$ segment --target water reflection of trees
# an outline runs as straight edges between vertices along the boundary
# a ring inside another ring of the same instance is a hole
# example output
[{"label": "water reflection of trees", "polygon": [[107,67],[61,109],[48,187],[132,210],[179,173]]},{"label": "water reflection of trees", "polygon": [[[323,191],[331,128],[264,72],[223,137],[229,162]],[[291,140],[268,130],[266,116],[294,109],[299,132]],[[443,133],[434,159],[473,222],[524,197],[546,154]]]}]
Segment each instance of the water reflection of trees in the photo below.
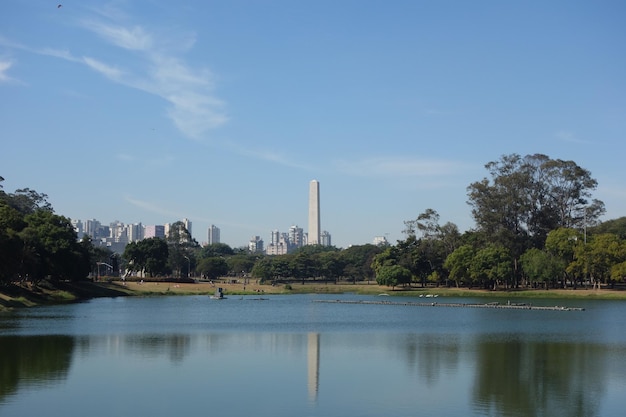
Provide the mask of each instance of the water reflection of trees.
[{"label": "water reflection of trees", "polygon": [[63,380],[67,377],[67,373],[71,363],[74,347],[74,338],[67,336],[32,336],[28,337],[18,336],[0,337],[0,401],[18,390],[19,385],[37,384],[41,385]]},{"label": "water reflection of trees", "polygon": [[161,335],[159,334],[142,334],[136,335],[119,335],[97,336],[80,338],[78,345],[80,350],[88,354],[96,348],[101,349],[105,349],[110,353],[138,355],[142,357],[153,358],[166,355],[173,363],[182,362],[190,352],[191,342],[191,336],[184,334]]},{"label": "water reflection of trees", "polygon": [[408,335],[404,347],[406,355],[406,361],[410,369],[415,369],[418,373],[427,383],[433,383],[437,381],[443,372],[453,371],[457,368],[459,360],[459,350],[460,343],[456,337],[447,335]]},{"label": "water reflection of trees", "polygon": [[534,415],[559,416],[595,416],[600,411],[598,402],[605,390],[606,355],[602,346],[591,344],[563,343],[517,340],[479,342],[476,357],[476,373],[473,393],[474,406],[481,415],[493,410],[495,415],[519,416]]}]

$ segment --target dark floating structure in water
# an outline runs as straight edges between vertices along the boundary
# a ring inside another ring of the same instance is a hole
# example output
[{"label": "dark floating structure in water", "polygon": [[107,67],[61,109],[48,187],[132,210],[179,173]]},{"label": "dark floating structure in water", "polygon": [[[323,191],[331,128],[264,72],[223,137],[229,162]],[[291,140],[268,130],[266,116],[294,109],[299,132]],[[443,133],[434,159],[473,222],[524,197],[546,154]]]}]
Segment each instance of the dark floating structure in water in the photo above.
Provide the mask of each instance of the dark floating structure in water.
[{"label": "dark floating structure in water", "polygon": [[428,302],[405,302],[383,301],[353,300],[315,300],[312,302],[319,303],[352,304],[390,305],[422,307],[446,307],[481,308],[504,309],[529,310],[560,311],[584,311],[584,308],[559,306],[534,306],[530,304],[520,303],[512,303],[502,304],[497,302],[487,303],[450,303]]}]

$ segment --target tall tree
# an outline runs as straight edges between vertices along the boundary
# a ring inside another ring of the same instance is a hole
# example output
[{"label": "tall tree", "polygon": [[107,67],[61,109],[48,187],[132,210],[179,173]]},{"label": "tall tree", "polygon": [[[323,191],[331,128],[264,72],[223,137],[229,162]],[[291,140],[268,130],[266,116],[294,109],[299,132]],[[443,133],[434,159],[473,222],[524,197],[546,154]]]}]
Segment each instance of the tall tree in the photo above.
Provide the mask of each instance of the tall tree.
[{"label": "tall tree", "polygon": [[472,245],[467,244],[459,247],[453,252],[448,255],[443,265],[445,269],[449,271],[449,278],[455,281],[457,287],[459,287],[459,282],[470,278],[470,268],[475,255],[475,251]]},{"label": "tall tree", "polygon": [[6,283],[16,279],[19,273],[23,248],[23,242],[18,233],[26,226],[22,215],[3,201],[0,201],[0,283]]},{"label": "tall tree", "polygon": [[160,238],[155,237],[141,240],[141,241],[129,243],[125,248],[124,254],[122,256],[127,262],[127,268],[132,271],[144,272],[150,276],[163,275],[168,272],[167,262],[169,251],[168,245],[166,241]]},{"label": "tall tree", "polygon": [[27,225],[20,233],[25,249],[23,253],[23,261],[24,275],[29,275],[36,279],[42,279],[48,276],[56,280],[61,279],[78,280],[86,278],[90,270],[89,253],[78,241],[76,233],[69,219],[55,214],[51,210],[43,209],[38,209],[25,217]]},{"label": "tall tree", "polygon": [[191,276],[191,265],[195,263],[195,249],[199,248],[198,243],[192,237],[182,221],[178,221],[171,225],[167,238],[167,243],[169,247],[168,254],[168,260],[170,268],[177,273],[178,277]]},{"label": "tall tree", "polygon": [[538,154],[522,157],[516,154],[502,156],[499,161],[490,162],[485,165],[491,177],[471,184],[468,188],[468,202],[472,207],[472,214],[480,230],[485,232],[499,243],[510,249],[516,259],[528,248],[542,246],[549,231],[561,227],[571,227],[580,228],[597,223],[598,218],[604,213],[604,204],[598,200],[590,198],[597,185],[590,172],[580,167],[572,161],[553,160],[544,155]]}]

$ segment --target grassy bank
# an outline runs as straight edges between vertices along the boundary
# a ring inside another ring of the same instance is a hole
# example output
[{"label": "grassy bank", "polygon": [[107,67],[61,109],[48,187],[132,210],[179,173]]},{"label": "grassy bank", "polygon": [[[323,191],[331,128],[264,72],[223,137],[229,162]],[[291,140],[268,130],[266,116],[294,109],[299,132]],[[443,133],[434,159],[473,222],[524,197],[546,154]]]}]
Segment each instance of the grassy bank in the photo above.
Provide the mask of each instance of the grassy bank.
[{"label": "grassy bank", "polygon": [[417,287],[392,289],[372,283],[341,283],[337,284],[317,282],[284,284],[273,286],[254,283],[244,285],[240,283],[219,283],[214,285],[209,283],[142,282],[129,282],[125,284],[115,281],[113,282],[100,282],[60,283],[53,285],[49,283],[42,283],[36,286],[28,285],[13,285],[0,287],[0,310],[41,305],[73,302],[100,297],[178,295],[209,295],[214,293],[217,286],[222,287],[226,295],[295,294],[332,294],[351,293],[373,295],[384,293],[395,296],[418,296],[422,294],[435,294],[444,297],[507,297],[530,298],[562,298],[617,299],[626,300],[626,290],[590,289],[516,290],[505,290],[493,291],[477,289],[455,288],[423,288]]}]

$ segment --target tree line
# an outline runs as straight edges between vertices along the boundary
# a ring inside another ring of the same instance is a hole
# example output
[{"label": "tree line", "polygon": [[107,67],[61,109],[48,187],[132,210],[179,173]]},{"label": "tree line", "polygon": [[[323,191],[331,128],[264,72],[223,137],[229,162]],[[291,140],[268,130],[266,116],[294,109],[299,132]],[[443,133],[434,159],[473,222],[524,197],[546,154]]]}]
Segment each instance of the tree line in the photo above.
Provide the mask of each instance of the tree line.
[{"label": "tree line", "polygon": [[502,287],[564,287],[622,283],[626,274],[626,217],[599,223],[605,211],[603,202],[592,197],[597,184],[591,173],[571,161],[555,160],[540,154],[522,156],[512,153],[485,165],[489,175],[467,187],[467,196],[476,227],[462,233],[454,223],[441,224],[438,212],[431,208],[404,222],[403,239],[392,245],[378,246],[367,244],[341,249],[316,245],[306,246],[286,255],[272,256],[250,253],[244,248],[232,248],[225,244],[215,244],[202,247],[193,239],[182,222],[173,223],[166,239],[151,238],[129,243],[121,256],[93,244],[87,236],[79,240],[68,218],[55,214],[45,195],[26,188],[10,193],[3,192],[0,176],[0,282],[5,283],[26,279],[36,281],[44,278],[74,280],[105,275],[116,276],[166,277],[177,279],[216,279],[220,277],[253,277],[263,282],[285,282],[314,280],[359,282],[372,281],[393,287],[411,285],[449,285],[487,288]]}]

